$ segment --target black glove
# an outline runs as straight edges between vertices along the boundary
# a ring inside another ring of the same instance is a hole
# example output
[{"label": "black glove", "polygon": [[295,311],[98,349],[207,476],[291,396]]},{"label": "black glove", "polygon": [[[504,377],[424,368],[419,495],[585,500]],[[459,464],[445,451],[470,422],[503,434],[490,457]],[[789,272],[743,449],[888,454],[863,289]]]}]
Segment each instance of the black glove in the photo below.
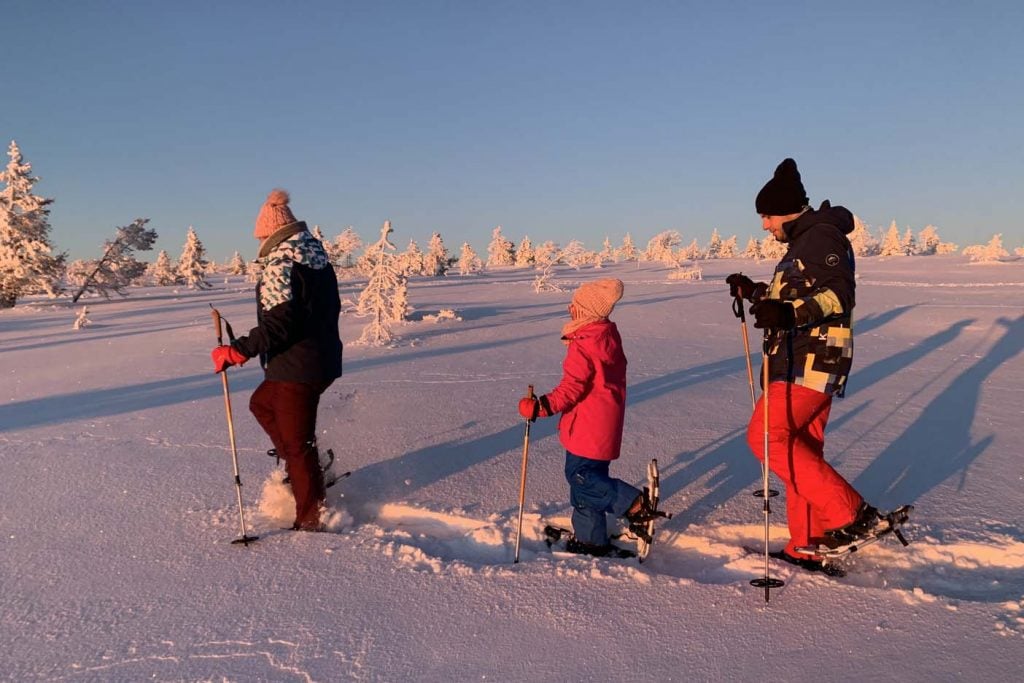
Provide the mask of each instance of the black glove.
[{"label": "black glove", "polygon": [[735,273],[730,275],[726,279],[726,283],[730,285],[730,296],[734,298],[738,296],[751,301],[756,297],[761,298],[767,290],[767,283],[756,283],[748,277],[740,273]]},{"label": "black glove", "polygon": [[791,304],[773,299],[764,299],[752,305],[750,312],[755,318],[754,328],[762,329],[789,330],[795,327],[795,310]]}]

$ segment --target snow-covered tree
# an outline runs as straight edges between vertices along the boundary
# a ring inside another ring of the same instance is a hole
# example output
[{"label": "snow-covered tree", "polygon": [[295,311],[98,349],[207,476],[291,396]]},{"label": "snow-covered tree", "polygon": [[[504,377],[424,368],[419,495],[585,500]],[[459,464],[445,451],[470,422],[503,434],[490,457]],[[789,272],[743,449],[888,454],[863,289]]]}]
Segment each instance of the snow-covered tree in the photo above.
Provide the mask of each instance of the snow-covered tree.
[{"label": "snow-covered tree", "polygon": [[397,265],[400,271],[407,276],[423,274],[424,268],[424,256],[418,245],[414,239],[410,239],[406,251],[399,255]]},{"label": "snow-covered tree", "polygon": [[264,268],[263,264],[258,260],[247,262],[246,273],[246,282],[251,283],[259,283],[261,275]]},{"label": "snow-covered tree", "polygon": [[880,243],[871,233],[868,227],[858,216],[853,215],[854,229],[848,236],[852,248],[856,256],[872,256],[877,255],[880,249]]},{"label": "snow-covered tree", "polygon": [[558,245],[553,241],[547,240],[535,249],[535,267],[541,270],[555,264],[558,260],[560,251]]},{"label": "snow-covered tree", "polygon": [[909,226],[908,226],[901,240],[901,246],[905,255],[915,255],[917,252],[917,245],[912,231]]},{"label": "snow-covered tree", "polygon": [[394,244],[390,242],[388,237],[392,230],[390,221],[385,221],[382,227],[380,239],[368,248],[363,257],[370,266],[369,281],[359,297],[356,308],[356,314],[360,316],[369,316],[371,319],[360,336],[359,343],[376,346],[385,345],[393,338],[390,324],[404,320],[407,303],[407,280],[398,267]]},{"label": "snow-covered tree", "polygon": [[721,258],[720,250],[721,252],[722,241],[717,228],[714,228],[707,248],[705,251],[705,258],[712,259]]},{"label": "snow-covered tree", "polygon": [[704,258],[704,253],[701,249],[696,238],[685,248],[681,250],[679,255],[681,258],[693,261]]},{"label": "snow-covered tree", "polygon": [[951,242],[940,242],[936,249],[936,255],[947,255],[956,254],[959,250],[959,245]]},{"label": "snow-covered tree", "polygon": [[177,284],[179,278],[177,271],[165,250],[160,250],[156,261],[150,269],[150,278],[155,285],[162,286]]},{"label": "snow-covered tree", "polygon": [[677,265],[677,258],[673,248],[681,243],[681,236],[676,230],[666,230],[652,237],[649,241],[643,255],[644,260],[662,262],[673,266]]},{"label": "snow-covered tree", "polygon": [[55,297],[59,291],[59,282],[64,269],[65,254],[54,254],[50,239],[49,206],[54,200],[33,194],[33,186],[39,179],[31,175],[31,164],[25,163],[16,142],[12,141],[8,149],[9,162],[0,176],[0,180],[5,186],[0,192],[0,309],[13,307],[22,295],[43,291]]},{"label": "snow-covered tree", "polygon": [[772,234],[768,234],[763,240],[761,244],[762,255],[764,259],[775,261],[784,257],[788,250],[787,244],[778,241]]},{"label": "snow-covered tree", "polygon": [[616,262],[625,261],[636,261],[639,257],[639,252],[634,243],[630,233],[627,232],[623,239],[622,243],[614,252],[613,258]]},{"label": "snow-covered tree", "polygon": [[191,289],[203,289],[213,287],[205,279],[206,270],[205,249],[192,226],[189,226],[185,245],[178,261],[178,274],[182,281]]},{"label": "snow-covered tree", "polygon": [[599,264],[603,262],[614,261],[614,251],[609,237],[607,235],[603,242],[601,250],[597,254],[597,258],[594,263]]},{"label": "snow-covered tree", "polygon": [[533,281],[533,288],[536,293],[547,292],[560,292],[564,290],[553,278],[553,264],[549,262],[542,267],[538,266],[540,271]]},{"label": "snow-covered tree", "polygon": [[460,275],[466,275],[477,272],[483,267],[481,261],[473,249],[468,242],[464,242],[461,248],[461,252],[458,262]]},{"label": "snow-covered tree", "polygon": [[310,231],[311,235],[323,244],[328,243],[324,236],[319,225],[314,225]]},{"label": "snow-covered tree", "polygon": [[757,239],[751,236],[741,257],[747,259],[760,260],[762,257],[761,246]]},{"label": "snow-covered tree", "polygon": [[983,245],[972,245],[965,248],[962,253],[970,258],[971,261],[978,262],[992,262],[1001,260],[1009,257],[1009,252],[1003,247],[1001,234],[995,234],[987,244]]},{"label": "snow-covered tree", "polygon": [[447,272],[449,265],[449,254],[441,236],[438,232],[433,232],[428,247],[427,253],[424,257],[424,264],[423,271],[425,275],[432,276],[439,276],[443,275]]},{"label": "snow-covered tree", "polygon": [[79,312],[73,325],[73,330],[79,330],[91,324],[91,321],[88,317],[88,306],[83,306],[80,312]]},{"label": "snow-covered tree", "polygon": [[937,230],[933,225],[928,225],[919,232],[917,240],[917,253],[921,255],[931,255],[935,254],[941,241],[938,235]]},{"label": "snow-covered tree", "polygon": [[[352,226],[349,226],[331,242],[328,251],[328,255],[334,265],[338,268],[352,268],[355,264],[354,254],[362,247],[361,239]],[[327,243],[324,248],[328,248]]]},{"label": "snow-covered tree", "polygon": [[883,239],[879,255],[882,256],[896,256],[905,254],[904,247],[896,221],[893,220]]},{"label": "snow-covered tree", "polygon": [[234,275],[240,275],[246,273],[246,263],[238,251],[235,251],[227,266],[229,274]]},{"label": "snow-covered tree", "polygon": [[592,255],[581,241],[573,239],[561,251],[559,255],[559,260],[577,270],[583,265],[593,262]]},{"label": "snow-covered tree", "polygon": [[532,267],[535,262],[535,251],[529,236],[525,236],[520,243],[516,251],[515,264],[518,267]]},{"label": "snow-covered tree", "polygon": [[722,241],[719,250],[718,257],[723,259],[728,258],[735,258],[738,252],[737,241],[737,236],[734,235]]},{"label": "snow-covered tree", "polygon": [[515,251],[514,244],[503,236],[501,226],[497,226],[492,233],[492,239],[488,247],[488,256],[486,264],[488,268],[506,266],[511,266],[515,264]]},{"label": "snow-covered tree", "polygon": [[146,272],[146,264],[134,258],[134,250],[146,251],[150,250],[157,238],[156,230],[144,228],[149,219],[145,218],[138,218],[129,225],[117,228],[115,238],[105,242],[103,255],[99,260],[77,261],[74,275],[69,271],[69,277],[74,277],[79,286],[71,301],[76,302],[86,292],[97,293],[109,299],[111,291],[125,297],[125,288]]}]

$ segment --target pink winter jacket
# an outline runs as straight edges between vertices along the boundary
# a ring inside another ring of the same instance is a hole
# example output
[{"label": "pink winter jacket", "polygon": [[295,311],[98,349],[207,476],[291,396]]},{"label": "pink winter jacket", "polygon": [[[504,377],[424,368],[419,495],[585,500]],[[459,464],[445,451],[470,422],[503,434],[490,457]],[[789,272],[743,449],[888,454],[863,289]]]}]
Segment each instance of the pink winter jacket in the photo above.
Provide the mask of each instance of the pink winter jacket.
[{"label": "pink winter jacket", "polygon": [[584,326],[567,337],[569,343],[561,383],[546,396],[552,413],[562,413],[559,423],[560,442],[568,451],[578,456],[599,460],[613,460],[619,457],[622,439],[626,397],[626,371],[627,361],[623,351],[621,338],[614,323],[604,319]]}]

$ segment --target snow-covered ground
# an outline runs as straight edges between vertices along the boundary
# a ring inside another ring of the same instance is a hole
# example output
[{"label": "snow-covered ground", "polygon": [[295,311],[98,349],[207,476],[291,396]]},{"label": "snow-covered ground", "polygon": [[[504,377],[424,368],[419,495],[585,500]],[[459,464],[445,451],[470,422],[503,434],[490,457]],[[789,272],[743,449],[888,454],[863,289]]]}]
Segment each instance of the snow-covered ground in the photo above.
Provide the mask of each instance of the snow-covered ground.
[{"label": "snow-covered ground", "polygon": [[[541,539],[542,520],[568,521],[567,491],[553,419],[533,426],[521,563],[512,564],[523,435],[515,404],[530,382],[542,393],[557,383],[564,349],[558,337],[570,293],[534,294],[532,271],[506,270],[475,276],[413,280],[409,290],[416,320],[399,328],[396,348],[355,347],[363,321],[344,315],[345,375],[326,392],[320,408],[320,439],[353,474],[331,490],[336,533],[299,534],[281,530],[279,473],[246,403],[262,375],[255,363],[229,371],[247,523],[261,540],[247,548],[229,543],[240,534],[221,382],[210,370],[209,350],[215,341],[208,303],[217,307],[239,332],[255,320],[251,287],[235,277],[205,292],[160,288],[134,290],[126,300],[88,300],[91,326],[75,332],[76,309],[40,299],[0,312],[0,450],[4,462],[0,511],[0,677],[12,680],[379,680],[383,681],[1018,680],[1024,657],[1024,362],[1024,262],[972,266],[959,256],[860,260],[855,363],[847,398],[834,404],[827,456],[875,505],[915,504],[908,549],[890,538],[852,557],[847,578],[836,580],[773,564],[785,584],[768,603],[747,582],[762,572],[762,558],[744,554],[743,544],[760,544],[759,468],[742,437],[750,406],[740,332],[722,279],[734,269],[767,278],[772,263],[707,261],[702,282],[670,281],[666,268],[644,263],[556,273],[567,288],[591,278],[614,276],[626,281],[626,295],[615,311],[629,360],[629,400],[623,456],[612,472],[638,483],[651,456],[661,463],[664,507],[672,511],[647,562],[552,557]],[[779,503],[772,528],[775,546],[786,535]],[[444,308],[455,309],[462,320],[421,321]],[[359,283],[343,282],[342,296],[354,300]]]}]

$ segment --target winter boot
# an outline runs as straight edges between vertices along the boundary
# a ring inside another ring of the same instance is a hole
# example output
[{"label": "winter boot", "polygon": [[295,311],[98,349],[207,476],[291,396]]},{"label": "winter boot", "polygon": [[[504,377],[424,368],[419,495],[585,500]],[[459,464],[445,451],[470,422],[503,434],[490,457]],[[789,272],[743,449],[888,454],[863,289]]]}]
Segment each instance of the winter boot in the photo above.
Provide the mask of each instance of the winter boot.
[{"label": "winter boot", "polygon": [[666,513],[655,509],[650,497],[648,488],[644,487],[642,492],[633,502],[625,515],[630,532],[639,537],[646,536],[647,532],[646,524],[651,521],[658,518],[667,517]]},{"label": "winter boot", "polygon": [[600,545],[584,542],[572,537],[567,540],[566,545],[566,551],[570,553],[588,555],[596,557],[605,557],[609,555],[613,548],[610,544]]},{"label": "winter boot", "polygon": [[890,522],[883,516],[879,514],[878,510],[863,501],[853,521],[842,527],[825,531],[826,538],[836,543],[839,547],[849,545],[877,536],[880,532],[887,531],[891,526]]}]

